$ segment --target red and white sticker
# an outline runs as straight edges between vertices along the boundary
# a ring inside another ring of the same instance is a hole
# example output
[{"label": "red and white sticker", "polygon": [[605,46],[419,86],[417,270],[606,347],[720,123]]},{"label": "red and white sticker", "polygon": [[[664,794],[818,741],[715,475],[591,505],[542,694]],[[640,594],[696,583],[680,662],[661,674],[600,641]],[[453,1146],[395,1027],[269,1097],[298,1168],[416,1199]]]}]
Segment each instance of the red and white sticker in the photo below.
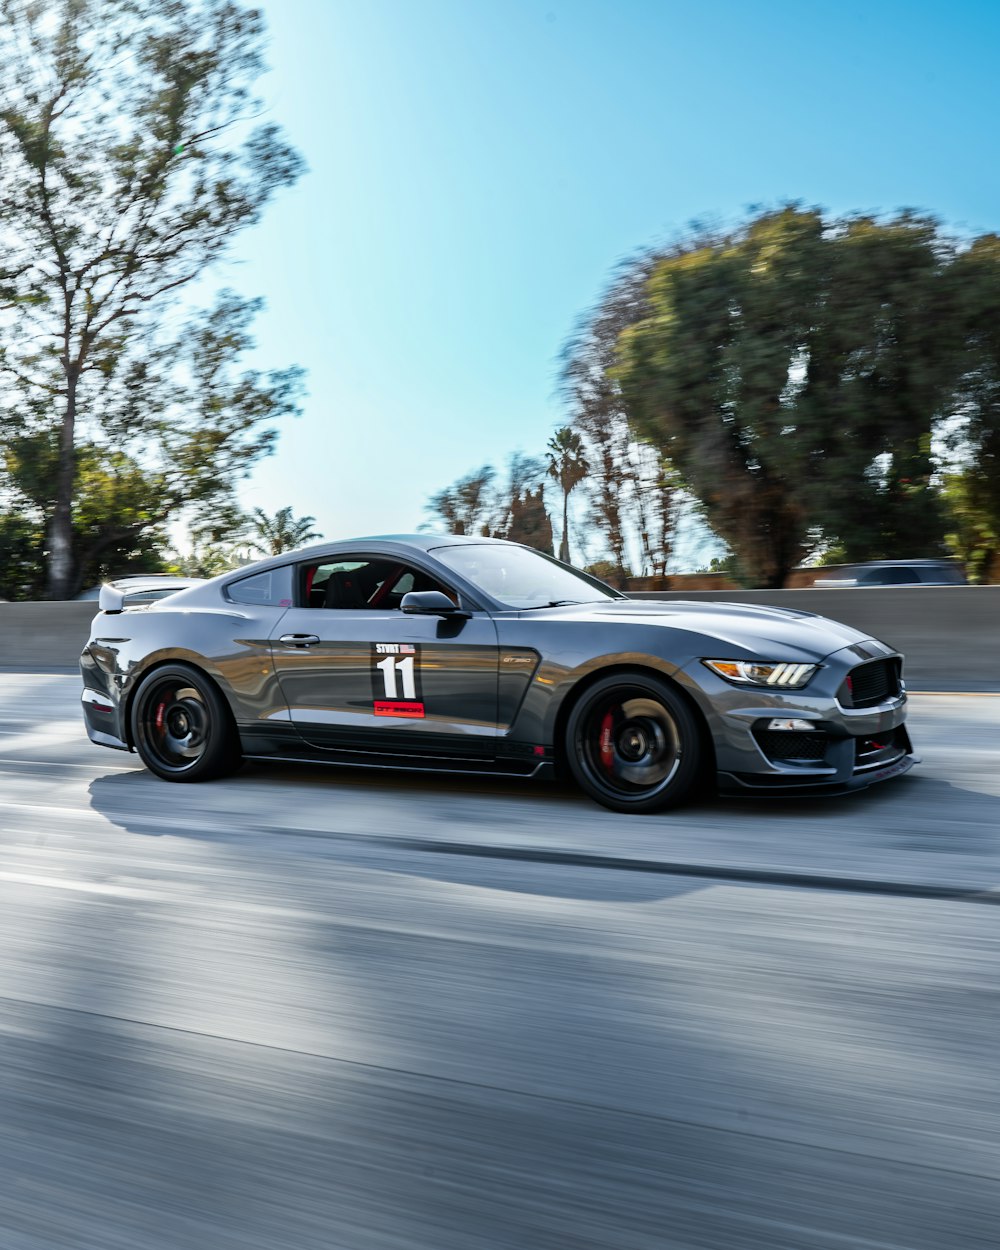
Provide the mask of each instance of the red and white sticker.
[{"label": "red and white sticker", "polygon": [[411,701],[390,701],[376,700],[374,704],[374,715],[385,717],[397,717],[411,719],[421,719],[425,717],[425,710],[423,702]]},{"label": "red and white sticker", "polygon": [[425,710],[421,679],[419,646],[407,643],[374,643],[372,647],[371,664],[373,711],[376,716],[410,719],[421,719],[425,717]]}]

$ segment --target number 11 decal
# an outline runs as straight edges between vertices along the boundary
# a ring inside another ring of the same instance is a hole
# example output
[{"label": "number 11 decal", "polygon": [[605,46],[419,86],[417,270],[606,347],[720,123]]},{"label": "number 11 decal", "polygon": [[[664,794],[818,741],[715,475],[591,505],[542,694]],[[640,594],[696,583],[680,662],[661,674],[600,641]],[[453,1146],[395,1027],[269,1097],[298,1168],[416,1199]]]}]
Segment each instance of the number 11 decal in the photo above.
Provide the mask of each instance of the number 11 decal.
[{"label": "number 11 decal", "polygon": [[415,658],[411,656],[402,660],[397,660],[391,656],[377,663],[376,667],[383,672],[385,687],[385,699],[390,700],[398,699],[397,682],[397,671],[402,680],[403,700],[416,700],[416,690],[414,672]]},{"label": "number 11 decal", "polygon": [[416,645],[397,643],[375,643],[372,648],[372,689],[374,714],[378,716],[417,719],[424,719],[425,711],[419,686],[418,651]]}]

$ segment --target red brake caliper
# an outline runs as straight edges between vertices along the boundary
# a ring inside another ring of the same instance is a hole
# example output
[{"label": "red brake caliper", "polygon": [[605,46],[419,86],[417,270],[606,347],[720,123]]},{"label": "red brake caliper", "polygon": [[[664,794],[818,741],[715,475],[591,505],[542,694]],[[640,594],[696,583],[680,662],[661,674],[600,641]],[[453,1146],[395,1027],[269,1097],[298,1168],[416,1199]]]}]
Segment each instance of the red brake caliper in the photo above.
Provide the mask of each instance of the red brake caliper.
[{"label": "red brake caliper", "polygon": [[155,723],[157,731],[162,731],[165,711],[167,705],[166,702],[161,702],[157,708],[155,716]]},{"label": "red brake caliper", "polygon": [[599,737],[601,762],[606,772],[611,773],[613,768],[614,754],[612,734],[613,720],[613,713],[609,710],[603,718]]}]

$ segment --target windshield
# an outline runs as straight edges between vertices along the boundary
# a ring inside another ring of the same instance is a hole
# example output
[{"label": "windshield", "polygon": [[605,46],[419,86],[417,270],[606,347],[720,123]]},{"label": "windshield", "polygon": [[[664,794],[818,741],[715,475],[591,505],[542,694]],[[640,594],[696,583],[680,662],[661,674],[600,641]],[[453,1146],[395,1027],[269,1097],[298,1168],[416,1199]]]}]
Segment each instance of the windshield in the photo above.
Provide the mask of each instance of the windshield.
[{"label": "windshield", "polygon": [[584,574],[571,570],[538,552],[514,545],[470,544],[435,548],[434,556],[507,607],[526,609],[618,598],[617,592]]}]

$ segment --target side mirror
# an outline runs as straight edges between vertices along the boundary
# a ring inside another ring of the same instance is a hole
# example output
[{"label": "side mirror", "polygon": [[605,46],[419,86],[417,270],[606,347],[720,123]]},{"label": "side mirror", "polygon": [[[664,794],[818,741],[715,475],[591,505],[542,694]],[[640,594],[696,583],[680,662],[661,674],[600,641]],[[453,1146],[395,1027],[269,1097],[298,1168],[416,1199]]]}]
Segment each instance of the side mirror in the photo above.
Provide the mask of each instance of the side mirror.
[{"label": "side mirror", "polygon": [[125,592],[106,583],[101,586],[99,597],[99,611],[106,613],[113,614],[122,612],[125,599]]},{"label": "side mirror", "polygon": [[470,614],[463,611],[443,592],[436,590],[412,591],[405,594],[399,604],[403,613],[454,617],[466,617]]}]

